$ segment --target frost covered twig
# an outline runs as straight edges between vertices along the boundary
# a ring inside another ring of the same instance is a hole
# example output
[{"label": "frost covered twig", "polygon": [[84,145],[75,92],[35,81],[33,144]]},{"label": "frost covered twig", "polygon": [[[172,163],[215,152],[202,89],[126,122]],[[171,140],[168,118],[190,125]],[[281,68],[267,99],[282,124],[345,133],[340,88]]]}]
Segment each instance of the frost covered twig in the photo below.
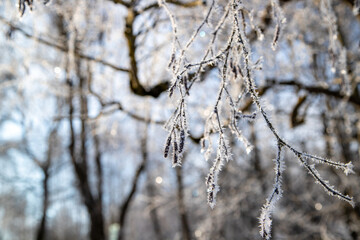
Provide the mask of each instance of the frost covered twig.
[{"label": "frost covered twig", "polygon": [[[235,98],[231,89],[233,83],[240,83],[246,90],[275,139],[277,144],[277,155],[275,161],[275,179],[273,189],[262,209],[260,217],[260,233],[264,239],[270,239],[271,233],[271,214],[282,194],[281,185],[282,173],[284,166],[282,159],[282,154],[285,149],[290,150],[309,173],[328,193],[348,202],[353,205],[352,198],[339,192],[320,176],[314,165],[309,165],[308,160],[318,164],[324,164],[343,170],[346,175],[352,172],[352,162],[346,163],[337,162],[297,150],[281,137],[274,126],[265,110],[258,94],[253,72],[262,68],[258,66],[261,58],[254,64],[252,60],[252,53],[250,44],[247,38],[245,13],[248,13],[250,24],[253,29],[259,29],[253,23],[251,11],[246,10],[241,1],[232,0],[228,2],[217,24],[201,61],[185,63],[186,55],[188,48],[205,22],[212,16],[212,10],[218,1],[213,1],[204,20],[196,30],[184,48],[179,50],[180,56],[172,62],[178,64],[173,67],[173,83],[170,89],[170,98],[177,88],[181,97],[179,104],[171,118],[167,127],[169,134],[165,149],[165,155],[167,157],[172,141],[176,141],[178,133],[182,128],[182,112],[185,111],[182,106],[188,94],[198,75],[202,70],[204,65],[216,65],[219,70],[219,75],[221,80],[215,104],[205,124],[204,135],[201,141],[202,150],[205,154],[206,161],[212,158],[213,146],[211,139],[211,134],[218,134],[216,156],[206,180],[208,199],[208,203],[212,209],[216,203],[216,196],[219,190],[218,181],[219,172],[224,164],[231,159],[230,147],[227,140],[225,132],[227,128],[244,144],[248,153],[251,151],[252,147],[239,128],[239,119],[252,120],[256,118],[256,112],[250,115],[246,115],[239,111],[238,105],[244,92],[240,90],[240,94]],[[272,48],[275,50],[286,21],[278,0],[271,0],[273,15],[276,24]],[[224,46],[214,54],[216,47],[218,31],[228,23],[231,27]],[[219,113],[228,113],[229,124],[225,128],[222,123],[223,115]],[[196,72],[195,77],[190,80],[190,84],[184,80],[191,70]],[[177,147],[174,146],[172,150],[176,152]]]},{"label": "frost covered twig", "polygon": [[260,225],[260,232],[261,236],[265,239],[270,239],[271,233],[271,226],[272,224],[271,213],[275,207],[276,202],[281,198],[282,192],[281,186],[282,176],[282,172],[284,169],[281,153],[283,145],[281,142],[277,142],[277,146],[278,150],[277,152],[277,156],[275,160],[275,180],[274,184],[273,189],[270,195],[266,200],[266,202],[262,209],[259,219]]},{"label": "frost covered twig", "polygon": [[172,163],[173,167],[181,166],[182,154],[184,150],[185,140],[188,133],[187,127],[187,123],[186,108],[185,100],[183,99],[179,104],[178,108],[177,108],[172,116],[165,125],[165,127],[169,132],[166,142],[164,150],[164,157],[167,158],[170,152],[170,149],[172,145],[172,153],[173,159]]},{"label": "frost covered twig", "polygon": [[279,2],[278,0],[271,0],[271,4],[273,9],[273,17],[276,22],[275,31],[272,44],[272,48],[275,52],[280,36],[281,33],[284,28],[285,22],[286,24],[286,19],[282,10],[280,7]]}]

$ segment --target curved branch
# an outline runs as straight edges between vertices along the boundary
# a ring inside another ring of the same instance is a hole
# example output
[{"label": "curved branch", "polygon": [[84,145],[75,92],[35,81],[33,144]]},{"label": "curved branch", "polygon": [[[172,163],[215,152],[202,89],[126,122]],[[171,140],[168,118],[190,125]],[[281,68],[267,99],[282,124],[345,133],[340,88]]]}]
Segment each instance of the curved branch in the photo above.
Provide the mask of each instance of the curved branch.
[{"label": "curved branch", "polygon": [[307,95],[303,96],[301,96],[299,97],[297,102],[295,105],[291,114],[291,118],[290,125],[293,129],[294,128],[306,122],[305,121],[306,109],[305,112],[303,115],[298,114],[300,109],[302,105],[303,106],[306,101],[307,97]]},{"label": "curved branch", "polygon": [[[189,2],[184,2],[176,0],[167,0],[166,3],[168,3],[176,5],[180,7],[187,8],[193,8],[199,6],[205,5],[206,3],[206,1],[200,0],[196,0]],[[139,13],[147,11],[151,9],[159,7],[158,2],[151,4],[147,6],[139,11],[138,11]]]},{"label": "curved branch", "polygon": [[130,7],[131,5],[131,3],[123,1],[124,0],[110,0],[116,4],[118,4],[122,5],[126,7]]},{"label": "curved branch", "polygon": [[128,52],[130,62],[130,66],[131,70],[127,72],[130,80],[130,87],[132,92],[137,95],[142,96],[151,96],[157,98],[162,93],[166,91],[169,87],[169,82],[162,82],[154,86],[148,90],[141,84],[138,75],[138,65],[135,54],[136,50],[136,39],[137,35],[134,32],[133,25],[136,18],[137,14],[133,8],[128,8],[128,14],[126,18],[126,23],[124,33],[126,40],[127,40]]},{"label": "curved branch", "polygon": [[[330,96],[340,99],[342,99],[346,98],[345,94],[342,93],[338,90],[331,90],[331,89],[320,86],[311,86],[305,85],[295,80],[282,81],[280,82],[273,79],[270,79],[266,82],[268,82],[268,86],[266,87],[271,87],[274,85],[291,86],[295,87],[299,89],[305,90],[310,93],[313,94],[319,94],[319,93]],[[348,101],[358,106],[360,106],[360,97],[355,91],[354,94],[350,96]]]}]

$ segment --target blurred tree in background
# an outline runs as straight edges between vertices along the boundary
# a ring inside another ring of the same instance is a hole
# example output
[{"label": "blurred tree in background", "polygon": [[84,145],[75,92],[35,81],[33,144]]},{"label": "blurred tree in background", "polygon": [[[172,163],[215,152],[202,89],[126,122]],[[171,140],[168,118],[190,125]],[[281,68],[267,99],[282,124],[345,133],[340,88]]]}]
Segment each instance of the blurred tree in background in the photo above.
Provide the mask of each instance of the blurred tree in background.
[{"label": "blurred tree in background", "polygon": [[[360,20],[358,0],[271,0],[267,1],[203,0],[83,0],[77,1],[3,0],[0,4],[0,157],[0,239],[254,239],[325,239],[360,239],[360,163]],[[343,200],[329,196],[327,192]]]}]

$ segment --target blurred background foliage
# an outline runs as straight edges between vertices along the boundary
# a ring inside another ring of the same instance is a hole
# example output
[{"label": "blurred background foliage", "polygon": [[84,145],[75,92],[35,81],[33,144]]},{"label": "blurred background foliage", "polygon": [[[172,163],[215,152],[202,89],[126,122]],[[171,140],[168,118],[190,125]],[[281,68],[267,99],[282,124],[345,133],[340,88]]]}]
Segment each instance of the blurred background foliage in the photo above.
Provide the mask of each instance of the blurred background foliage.
[{"label": "blurred background foliage", "polygon": [[[172,77],[167,68],[171,55],[172,29],[168,16],[155,0],[72,0],[64,1],[2,0],[0,6],[0,239],[93,239],[260,239],[258,224],[260,209],[273,186],[276,141],[261,117],[250,122],[242,120],[240,128],[255,148],[248,154],[244,146],[229,134],[234,159],[225,165],[219,176],[220,188],[216,207],[212,210],[207,204],[205,180],[212,163],[205,161],[199,142],[204,130],[204,124],[215,102],[220,83],[217,66],[205,68],[201,78],[195,83],[187,103],[189,127],[189,137],[185,145],[182,167],[172,168],[171,160],[163,158],[163,149],[167,134],[163,126],[176,107],[176,98],[169,98],[167,92]],[[244,1],[244,5],[252,15],[252,21],[265,36],[262,40],[249,26],[246,33],[251,45],[254,61],[262,57],[260,69],[255,75],[257,90],[276,129],[288,142],[304,151],[342,162],[353,161],[355,174],[347,176],[326,166],[318,166],[320,173],[342,192],[354,197],[355,207],[328,195],[298,163],[294,156],[287,151],[284,156],[283,195],[273,215],[273,239],[360,239],[360,163],[360,30],[359,1],[343,0],[279,0],[287,21],[278,41],[276,52],[271,47],[276,26],[270,1]],[[212,1],[188,0],[168,0],[168,5],[176,17],[180,41],[185,43],[203,19]],[[212,26],[225,10],[227,0],[217,0],[215,12],[201,30],[190,50],[189,57],[195,59],[203,53],[212,34]],[[249,95],[242,98],[242,111],[250,115],[255,109]],[[219,48],[227,39],[220,36]],[[225,25],[223,35],[232,29]],[[245,20],[250,26],[250,19],[248,14]]]}]

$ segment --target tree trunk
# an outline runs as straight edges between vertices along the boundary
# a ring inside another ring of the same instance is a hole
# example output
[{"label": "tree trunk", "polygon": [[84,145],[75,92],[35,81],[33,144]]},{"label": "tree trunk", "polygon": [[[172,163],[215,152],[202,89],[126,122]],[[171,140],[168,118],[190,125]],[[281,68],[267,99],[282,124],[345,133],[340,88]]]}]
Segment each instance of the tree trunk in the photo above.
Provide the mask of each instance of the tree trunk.
[{"label": "tree trunk", "polygon": [[[86,87],[86,79],[81,75],[80,66],[80,62],[78,59],[77,64],[77,71],[80,81],[79,85],[80,89],[80,93],[81,123],[80,139],[77,138],[73,124],[73,117],[75,110],[73,103],[74,93],[74,84],[69,78],[68,83],[70,91],[68,100],[69,108],[70,141],[69,150],[72,164],[73,164],[76,176],[79,183],[79,190],[90,217],[91,226],[90,227],[90,240],[105,240],[104,224],[102,208],[102,199],[96,196],[92,193],[88,176],[88,166],[87,145],[86,143],[88,139],[86,118],[88,114],[87,109],[87,97],[85,93]],[[80,140],[80,152],[76,151],[77,141]],[[99,188],[98,193],[102,191]]]},{"label": "tree trunk", "polygon": [[118,235],[118,240],[122,240],[126,237],[124,237],[124,232],[125,228],[126,218],[130,205],[132,202],[134,198],[133,198],[137,190],[137,187],[140,176],[145,169],[146,167],[148,157],[147,150],[147,140],[148,142],[147,135],[148,128],[146,124],[146,126],[145,135],[141,142],[142,160],[142,161],[136,172],[132,182],[132,186],[130,191],[128,195],[125,199],[120,208],[119,225],[120,227]]},{"label": "tree trunk", "polygon": [[102,208],[102,204],[101,201],[95,201],[94,204],[90,210],[88,207],[88,211],[90,216],[91,225],[90,232],[90,239],[93,240],[105,240],[104,224]]},{"label": "tree trunk", "polygon": [[178,200],[179,214],[182,230],[182,239],[187,240],[191,240],[191,231],[189,223],[187,217],[185,204],[184,199],[183,185],[182,178],[182,167],[176,167],[177,185],[177,196]]},{"label": "tree trunk", "polygon": [[153,206],[154,202],[153,203],[153,199],[156,194],[156,188],[148,177],[148,191],[150,200],[149,205],[150,209],[151,207],[150,214],[151,221],[156,237],[157,240],[160,240],[164,239],[162,235],[160,222],[159,219],[156,206]]},{"label": "tree trunk", "polygon": [[48,188],[48,180],[49,178],[48,169],[44,169],[43,189],[44,193],[43,200],[42,217],[41,220],[37,233],[36,239],[39,240],[43,240],[45,239],[46,231],[46,218],[48,207],[48,195],[49,197]]}]

